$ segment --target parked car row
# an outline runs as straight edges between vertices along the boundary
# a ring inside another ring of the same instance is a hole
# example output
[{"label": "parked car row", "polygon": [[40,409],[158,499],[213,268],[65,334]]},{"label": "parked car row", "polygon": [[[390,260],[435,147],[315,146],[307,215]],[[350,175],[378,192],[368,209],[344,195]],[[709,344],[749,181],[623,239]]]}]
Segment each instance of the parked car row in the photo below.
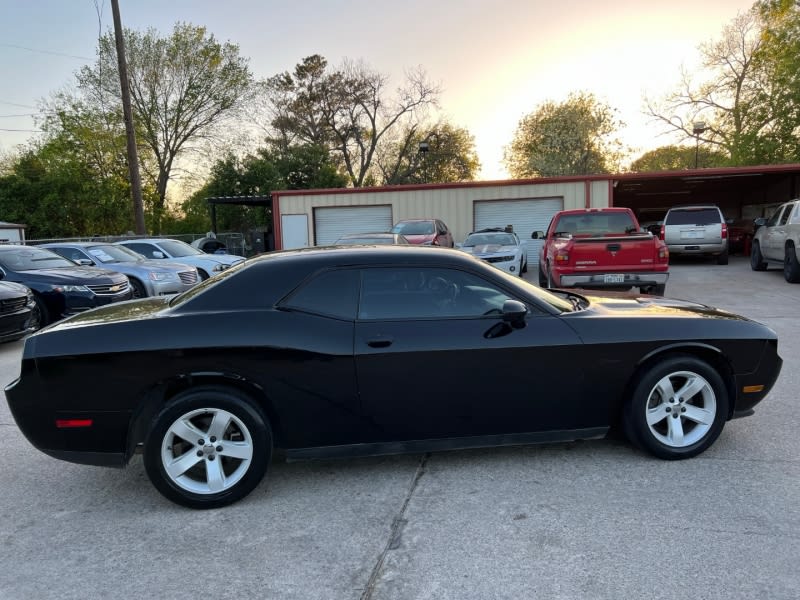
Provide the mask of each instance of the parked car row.
[{"label": "parked car row", "polygon": [[39,246],[0,245],[0,332],[0,341],[9,341],[20,338],[53,322],[108,304],[142,297],[172,295],[188,290],[200,281],[243,261],[242,257],[224,254],[209,254],[178,240],[153,238],[132,240],[113,243],[89,242],[64,242],[43,244]]}]

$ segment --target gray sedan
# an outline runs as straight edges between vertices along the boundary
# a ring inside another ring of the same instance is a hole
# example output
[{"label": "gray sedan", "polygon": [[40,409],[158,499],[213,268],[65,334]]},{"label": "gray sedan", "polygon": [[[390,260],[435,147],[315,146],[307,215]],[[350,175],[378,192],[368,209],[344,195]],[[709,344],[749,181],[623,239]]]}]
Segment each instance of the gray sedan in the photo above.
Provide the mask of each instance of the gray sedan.
[{"label": "gray sedan", "polygon": [[130,281],[135,297],[158,296],[179,293],[192,288],[200,279],[197,269],[189,265],[179,263],[144,259],[138,254],[123,246],[104,243],[82,242],[60,242],[40,245],[74,262],[88,266],[101,266],[125,274]]}]

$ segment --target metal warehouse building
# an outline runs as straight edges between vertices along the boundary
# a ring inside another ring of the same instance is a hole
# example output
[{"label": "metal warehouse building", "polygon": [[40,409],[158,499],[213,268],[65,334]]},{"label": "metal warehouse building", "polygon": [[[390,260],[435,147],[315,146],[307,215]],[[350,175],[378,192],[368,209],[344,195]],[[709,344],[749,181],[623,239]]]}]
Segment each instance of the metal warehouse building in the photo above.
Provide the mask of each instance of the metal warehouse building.
[{"label": "metal warehouse building", "polygon": [[768,214],[773,207],[800,194],[800,164],[574,177],[363,188],[273,191],[267,205],[271,205],[276,250],[332,244],[343,234],[386,231],[398,220],[414,218],[439,218],[449,226],[456,241],[461,241],[470,232],[478,229],[511,225],[521,238],[528,241],[529,261],[536,262],[541,241],[530,240],[530,232],[544,230],[555,212],[562,209],[622,206],[633,208],[641,221],[660,219],[671,206],[704,203],[717,204],[729,219],[750,219]]}]

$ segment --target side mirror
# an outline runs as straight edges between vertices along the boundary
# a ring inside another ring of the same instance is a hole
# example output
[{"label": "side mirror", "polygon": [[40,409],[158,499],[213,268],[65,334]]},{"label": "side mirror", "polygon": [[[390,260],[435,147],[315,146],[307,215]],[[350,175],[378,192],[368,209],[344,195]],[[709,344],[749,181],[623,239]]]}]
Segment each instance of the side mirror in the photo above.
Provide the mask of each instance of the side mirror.
[{"label": "side mirror", "polygon": [[95,266],[95,264],[92,260],[86,259],[78,259],[75,261],[78,265],[85,266]]},{"label": "side mirror", "polygon": [[518,324],[524,324],[524,320],[528,313],[527,305],[519,301],[510,299],[504,302],[502,310],[503,321],[510,323],[513,325]]},{"label": "side mirror", "polygon": [[153,251],[152,256],[153,254],[153,258],[158,259],[164,259],[165,257],[164,253],[163,253],[160,251]]},{"label": "side mirror", "polygon": [[460,249],[464,246],[463,245],[462,243],[455,243],[455,248]]},{"label": "side mirror", "polygon": [[754,225],[754,230],[756,230],[760,227],[765,225],[767,221],[767,219],[762,217],[763,218],[758,218],[753,221]]},{"label": "side mirror", "polygon": [[533,231],[531,237],[533,239],[544,239],[545,237],[544,232],[542,231]]}]

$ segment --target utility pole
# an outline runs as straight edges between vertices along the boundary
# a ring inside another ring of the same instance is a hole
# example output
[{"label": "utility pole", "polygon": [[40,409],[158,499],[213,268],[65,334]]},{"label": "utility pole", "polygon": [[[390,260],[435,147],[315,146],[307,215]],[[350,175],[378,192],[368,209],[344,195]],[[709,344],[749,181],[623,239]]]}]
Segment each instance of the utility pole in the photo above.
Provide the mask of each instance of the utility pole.
[{"label": "utility pole", "polygon": [[141,182],[139,170],[135,133],[133,121],[130,97],[130,90],[125,53],[124,39],[118,0],[111,0],[115,34],[116,47],[121,88],[123,110],[127,141],[127,155],[133,204],[136,234],[141,235],[146,234],[143,206]]}]

